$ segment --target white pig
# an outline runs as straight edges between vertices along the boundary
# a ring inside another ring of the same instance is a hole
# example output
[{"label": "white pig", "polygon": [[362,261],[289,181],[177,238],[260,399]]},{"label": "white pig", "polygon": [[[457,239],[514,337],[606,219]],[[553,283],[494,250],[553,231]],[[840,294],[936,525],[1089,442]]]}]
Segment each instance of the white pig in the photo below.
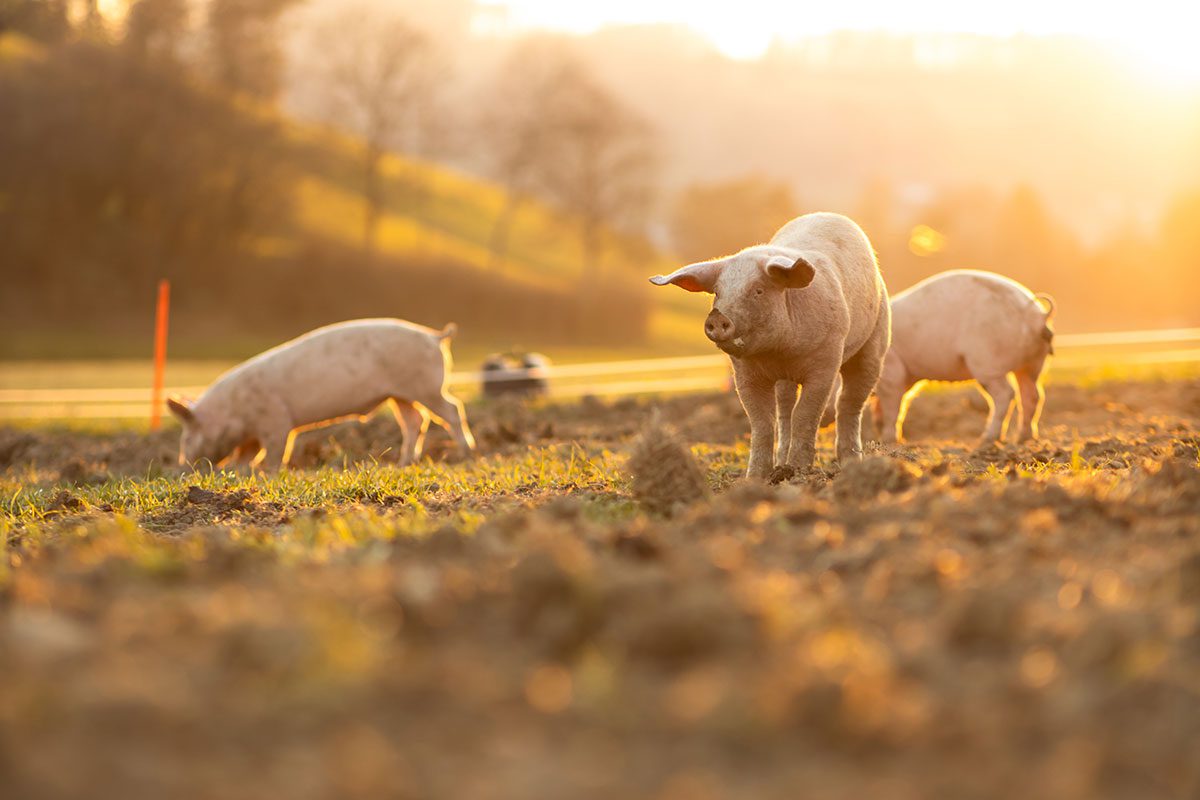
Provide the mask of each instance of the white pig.
[{"label": "white pig", "polygon": [[461,402],[445,390],[445,379],[451,368],[450,339],[457,330],[453,322],[440,332],[398,319],[362,319],[322,327],[269,350],[224,373],[194,402],[172,397],[167,406],[183,425],[180,463],[190,463],[203,458],[217,465],[231,457],[260,456],[269,468],[288,464],[297,431],[353,417],[364,418],[386,401],[403,432],[402,466],[419,459],[430,416],[453,435],[462,451],[472,451],[474,443]]},{"label": "white pig", "polygon": [[1048,295],[1035,295],[1017,282],[992,272],[957,270],[937,274],[896,295],[892,301],[892,343],[886,357],[877,392],[884,442],[902,441],[902,428],[907,409],[922,381],[977,381],[989,399],[990,408],[982,442],[1001,440],[1015,396],[1008,377],[1011,372],[1019,390],[1021,416],[1018,436],[1022,440],[1035,438],[1044,395],[1039,379],[1047,356],[1052,353],[1053,332],[1048,323],[1055,305]]},{"label": "white pig", "polygon": [[[774,443],[774,462],[786,472],[811,469],[815,458],[817,427],[839,371],[845,387],[837,404],[837,455],[840,462],[862,458],[861,421],[863,406],[878,380],[890,333],[888,295],[869,240],[856,223],[839,214],[815,213],[796,218],[779,230],[767,244],[750,247],[732,256],[685,266],[669,275],[650,278],[655,285],[674,284],[688,291],[713,293],[713,307],[705,322],[705,335],[731,357],[737,392],[751,424],[751,441],[747,477],[762,478],[771,473]],[[797,403],[797,384],[804,386]]]}]

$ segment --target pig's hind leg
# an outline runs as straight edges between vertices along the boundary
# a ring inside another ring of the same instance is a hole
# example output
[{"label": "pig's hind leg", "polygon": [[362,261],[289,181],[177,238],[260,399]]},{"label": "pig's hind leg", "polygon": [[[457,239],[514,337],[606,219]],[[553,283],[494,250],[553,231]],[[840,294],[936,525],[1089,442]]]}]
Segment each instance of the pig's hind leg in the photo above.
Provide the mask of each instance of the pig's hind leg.
[{"label": "pig's hind leg", "polygon": [[889,351],[884,360],[882,372],[876,387],[875,407],[876,423],[881,429],[881,439],[884,443],[891,444],[903,442],[903,425],[909,406],[917,391],[914,387],[915,383],[898,355],[893,351]]},{"label": "pig's hind leg", "polygon": [[475,449],[475,440],[469,428],[464,408],[460,400],[446,392],[417,400],[423,406],[433,415],[434,419],[454,437],[461,451],[465,455]]},{"label": "pig's hind leg", "polygon": [[1020,426],[1018,436],[1019,442],[1038,438],[1038,426],[1044,402],[1044,391],[1041,384],[1040,377],[1043,362],[1039,361],[1036,365],[1019,370],[1014,373],[1018,387],[1020,399]]},{"label": "pig's hind leg", "polygon": [[419,460],[423,452],[424,441],[430,420],[427,414],[410,402],[401,399],[393,398],[389,404],[393,414],[402,432],[403,440],[400,465],[407,466]]},{"label": "pig's hind leg", "polygon": [[1001,440],[1014,404],[1015,393],[1006,373],[981,375],[975,374],[976,379],[982,388],[989,402],[989,416],[980,443],[981,445]]},{"label": "pig's hind leg", "polygon": [[861,435],[863,410],[867,400],[879,381],[890,340],[890,309],[886,296],[882,302],[879,317],[874,332],[861,349],[841,366],[842,387],[837,402],[836,429],[838,462],[844,466],[851,460],[862,460],[863,448]]}]

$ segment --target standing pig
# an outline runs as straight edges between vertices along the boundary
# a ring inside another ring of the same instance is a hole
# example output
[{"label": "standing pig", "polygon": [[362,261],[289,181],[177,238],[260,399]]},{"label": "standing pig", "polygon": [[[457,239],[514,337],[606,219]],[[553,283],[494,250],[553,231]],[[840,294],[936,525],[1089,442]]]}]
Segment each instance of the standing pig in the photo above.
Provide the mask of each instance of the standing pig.
[{"label": "standing pig", "polygon": [[1014,399],[1014,391],[1007,375],[1014,374],[1019,391],[1021,413],[1019,439],[1035,438],[1044,395],[1039,379],[1047,355],[1052,353],[1053,332],[1048,323],[1054,307],[1050,296],[1033,294],[1014,280],[986,271],[958,270],[937,274],[898,294],[892,301],[893,338],[877,390],[885,442],[900,441],[907,407],[917,392],[911,389],[923,380],[952,381],[977,380],[989,399],[990,411],[982,439],[983,443],[1001,439]]},{"label": "standing pig", "polygon": [[[837,454],[839,461],[862,458],[861,423],[863,405],[876,384],[890,337],[888,294],[868,238],[852,220],[834,213],[816,213],[798,217],[781,228],[767,244],[750,247],[730,257],[688,265],[668,275],[650,278],[655,285],[674,284],[688,291],[713,293],[713,307],[705,322],[705,335],[731,357],[736,388],[752,429],[747,477],[764,478],[772,471],[772,460],[787,472],[810,469],[814,462],[818,425],[839,371],[845,385],[837,405]],[[797,384],[804,388],[797,403]]]},{"label": "standing pig", "polygon": [[194,402],[171,397],[167,407],[183,423],[180,463],[190,463],[204,457],[216,465],[230,457],[253,456],[265,449],[265,465],[273,468],[288,464],[296,432],[353,417],[363,418],[387,401],[403,433],[402,466],[419,459],[430,416],[452,434],[463,452],[475,448],[461,402],[445,390],[445,381],[452,364],[449,343],[457,328],[453,323],[440,332],[397,319],[364,319],[330,325],[310,332],[252,358],[222,375]]}]

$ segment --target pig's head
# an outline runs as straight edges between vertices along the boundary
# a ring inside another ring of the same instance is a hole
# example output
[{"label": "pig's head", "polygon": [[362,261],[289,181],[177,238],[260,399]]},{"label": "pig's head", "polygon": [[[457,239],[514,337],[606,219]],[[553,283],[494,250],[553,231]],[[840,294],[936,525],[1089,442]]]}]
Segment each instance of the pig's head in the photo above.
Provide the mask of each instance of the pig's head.
[{"label": "pig's head", "polygon": [[726,258],[688,265],[666,276],[655,276],[649,280],[656,285],[674,284],[687,291],[712,293],[714,297],[712,309],[705,321],[705,335],[730,356],[743,357],[773,351],[787,346],[791,329],[785,292],[807,288],[816,275],[816,265],[803,255],[786,249],[765,245],[749,248]]},{"label": "pig's head", "polygon": [[229,457],[241,442],[242,436],[225,420],[189,400],[177,397],[172,397],[167,400],[168,410],[181,422],[182,430],[179,464],[193,464],[201,460],[207,460],[216,466]]}]

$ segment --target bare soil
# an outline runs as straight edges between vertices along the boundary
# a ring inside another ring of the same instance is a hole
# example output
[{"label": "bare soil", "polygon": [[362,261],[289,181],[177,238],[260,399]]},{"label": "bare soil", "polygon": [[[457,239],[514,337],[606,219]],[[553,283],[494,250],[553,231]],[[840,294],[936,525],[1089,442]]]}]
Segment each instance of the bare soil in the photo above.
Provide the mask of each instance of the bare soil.
[{"label": "bare soil", "polygon": [[[318,510],[265,504],[251,494],[189,489],[170,510],[179,520],[143,519],[162,545],[147,552],[119,531],[9,542],[10,575],[0,588],[0,795],[18,798],[755,798],[1195,798],[1200,788],[1200,381],[1051,387],[1040,442],[974,448],[985,415],[968,391],[922,395],[910,413],[908,445],[872,448],[867,460],[838,470],[825,433],[820,470],[779,486],[746,484],[720,468],[748,432],[735,397],[717,396],[532,408],[510,404],[470,409],[483,454],[519,453],[531,446],[577,440],[627,453],[656,409],[698,453],[712,489],[682,506],[605,515],[576,492],[502,506],[466,535],[448,507],[432,511],[444,523],[428,536],[373,541],[324,559],[289,558],[264,544]],[[173,470],[174,435],[0,431],[0,470],[56,490],[64,521],[80,510],[71,485]],[[388,419],[309,434],[302,453],[309,465],[386,457],[398,437]],[[631,487],[604,488],[636,504]],[[431,442],[433,458],[444,457],[447,439]]]}]

